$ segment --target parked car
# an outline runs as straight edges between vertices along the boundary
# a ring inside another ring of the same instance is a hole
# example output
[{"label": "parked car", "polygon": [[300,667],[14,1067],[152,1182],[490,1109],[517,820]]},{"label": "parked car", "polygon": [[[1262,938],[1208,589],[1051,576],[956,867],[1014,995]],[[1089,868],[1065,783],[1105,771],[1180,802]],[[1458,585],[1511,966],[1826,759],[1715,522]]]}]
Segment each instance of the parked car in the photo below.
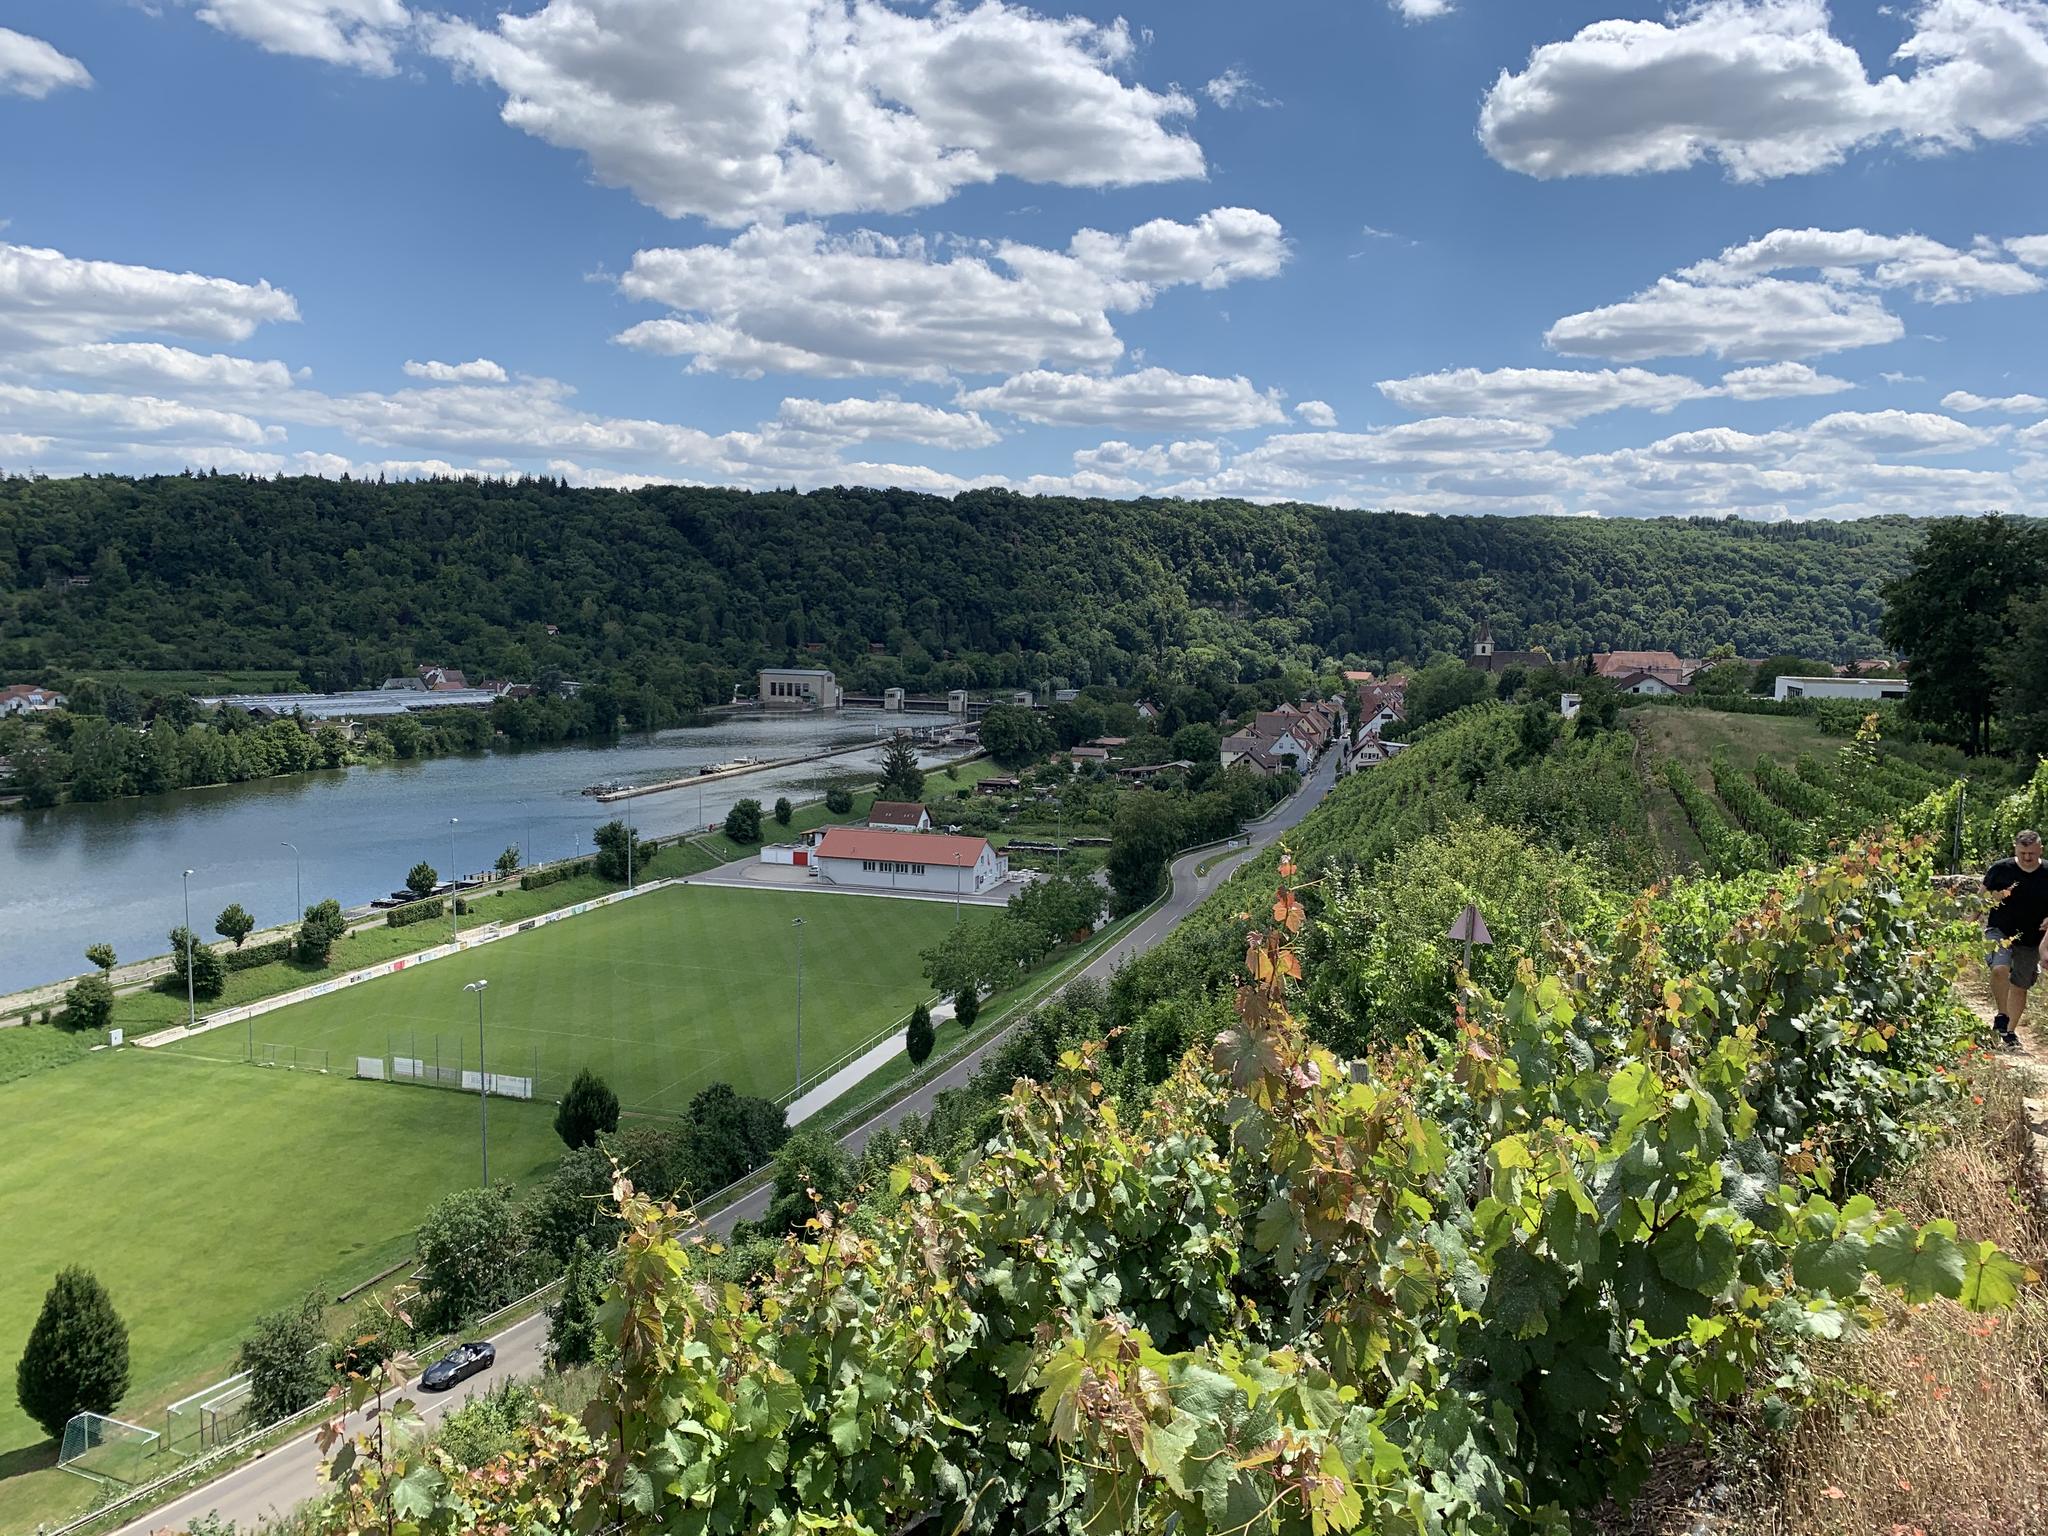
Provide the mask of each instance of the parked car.
[{"label": "parked car", "polygon": [[419,1385],[426,1390],[446,1390],[490,1367],[495,1362],[495,1348],[490,1342],[478,1341],[459,1344],[421,1375]]}]

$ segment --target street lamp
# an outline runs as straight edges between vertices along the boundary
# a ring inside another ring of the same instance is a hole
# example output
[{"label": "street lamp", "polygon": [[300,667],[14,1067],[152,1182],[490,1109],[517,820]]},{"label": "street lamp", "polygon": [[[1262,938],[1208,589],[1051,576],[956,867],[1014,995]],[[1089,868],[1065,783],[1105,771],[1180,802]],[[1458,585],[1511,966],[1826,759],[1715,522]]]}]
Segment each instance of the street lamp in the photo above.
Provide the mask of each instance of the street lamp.
[{"label": "street lamp", "polygon": [[633,889],[635,881],[634,860],[634,840],[631,816],[631,796],[625,800],[626,859],[628,868],[628,890]]},{"label": "street lamp", "polygon": [[459,938],[459,917],[458,904],[459,881],[456,871],[456,829],[459,818],[450,816],[449,820],[450,830],[450,889],[449,896],[452,938]]},{"label": "street lamp", "polygon": [[803,932],[806,920],[800,916],[792,919],[796,942],[796,1018],[795,1041],[796,1087],[798,1094],[802,1092],[801,1041],[802,976],[803,954]]},{"label": "street lamp", "polygon": [[294,854],[295,904],[294,913],[303,918],[304,912],[302,885],[300,874],[300,852],[294,843],[287,841],[280,844],[292,850]]},{"label": "street lamp", "polygon": [[483,1184],[487,1188],[489,1184],[488,1161],[488,1081],[485,1068],[484,993],[489,983],[484,978],[464,985],[464,991],[476,993],[478,1007],[480,1116]]},{"label": "street lamp", "polygon": [[183,872],[185,942],[186,946],[185,967],[187,975],[188,1005],[188,1029],[196,1028],[196,1011],[193,964],[194,935],[191,924],[189,892],[189,881],[194,871],[186,868]]}]

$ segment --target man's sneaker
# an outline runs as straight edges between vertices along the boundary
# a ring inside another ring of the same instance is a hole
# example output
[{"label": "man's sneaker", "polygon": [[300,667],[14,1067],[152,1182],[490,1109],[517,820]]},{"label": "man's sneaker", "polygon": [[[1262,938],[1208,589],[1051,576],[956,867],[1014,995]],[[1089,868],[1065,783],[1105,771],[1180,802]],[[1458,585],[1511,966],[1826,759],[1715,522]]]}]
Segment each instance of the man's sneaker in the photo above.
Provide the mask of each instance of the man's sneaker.
[{"label": "man's sneaker", "polygon": [[2018,1051],[2022,1049],[2022,1044],[2016,1032],[2008,1022],[1994,1032],[1996,1043],[2003,1049],[2009,1051]]},{"label": "man's sneaker", "polygon": [[2011,1033],[2012,1027],[2008,1015],[2002,1012],[1994,1013],[1993,1024],[1994,1032],[2001,1035]]}]

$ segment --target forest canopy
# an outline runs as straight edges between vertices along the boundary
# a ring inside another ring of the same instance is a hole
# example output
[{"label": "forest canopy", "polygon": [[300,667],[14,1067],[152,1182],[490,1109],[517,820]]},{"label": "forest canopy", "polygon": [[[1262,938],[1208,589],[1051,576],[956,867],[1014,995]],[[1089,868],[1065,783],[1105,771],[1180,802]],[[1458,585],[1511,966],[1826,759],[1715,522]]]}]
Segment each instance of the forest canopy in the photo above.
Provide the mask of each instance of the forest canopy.
[{"label": "forest canopy", "polygon": [[0,480],[0,679],[224,667],[291,671],[313,689],[361,686],[427,661],[519,680],[553,671],[681,707],[721,701],[759,665],[809,655],[853,688],[1134,684],[1152,676],[1229,684],[1292,663],[1461,655],[1482,620],[1503,647],[1543,646],[1564,657],[1600,648],[1668,648],[1695,655],[1723,643],[1750,657],[1788,651],[1844,661],[1880,651],[1881,586],[1904,569],[1922,534],[1910,518],[1774,526],[1736,520],[1587,520],[1433,517],[1234,502],[1094,501],[977,490],[950,499],[894,490],[834,488],[799,495],[691,487],[579,490],[548,479],[370,482],[187,476]]}]

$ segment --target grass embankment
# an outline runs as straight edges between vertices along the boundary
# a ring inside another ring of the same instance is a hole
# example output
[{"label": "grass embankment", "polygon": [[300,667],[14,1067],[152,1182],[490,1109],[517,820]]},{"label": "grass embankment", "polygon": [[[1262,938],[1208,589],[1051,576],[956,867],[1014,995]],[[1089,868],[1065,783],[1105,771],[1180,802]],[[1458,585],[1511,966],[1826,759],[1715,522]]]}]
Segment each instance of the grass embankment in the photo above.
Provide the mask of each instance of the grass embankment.
[{"label": "grass embankment", "polygon": [[[441,1193],[478,1182],[476,1105],[459,1093],[346,1079],[356,1053],[381,1055],[395,1042],[431,1058],[437,1032],[448,1054],[474,1048],[475,1006],[460,984],[487,978],[487,1039],[494,1069],[523,1074],[534,1061],[558,1085],[584,1064],[605,1075],[626,1101],[673,1111],[714,1077],[771,1096],[793,1084],[794,915],[804,916],[804,1057],[817,1067],[886,1027],[925,993],[917,955],[955,920],[943,902],[813,899],[792,891],[689,887],[660,892],[438,962],[264,1016],[258,1039],[328,1048],[335,1075],[265,1071],[207,1057],[239,1058],[244,1031],[234,1026],[167,1049],[109,1051],[0,1086],[0,1166],[9,1170],[4,1253],[0,1251],[0,1351],[12,1359],[57,1268],[79,1262],[97,1271],[131,1328],[132,1387],[118,1413],[154,1428],[166,1403],[226,1375],[252,1320],[321,1288],[331,1295],[408,1254],[415,1225]],[[92,1505],[91,1485],[53,1469],[54,1448],[7,1395],[0,1403],[0,1531],[22,1530]],[[493,1181],[522,1180],[551,1169],[558,1153],[549,1104],[498,1100],[490,1106]],[[46,1047],[69,1059],[71,1040],[40,1029],[0,1032],[10,1059],[43,1064]],[[531,894],[557,907],[578,894],[567,881]]]},{"label": "grass embankment", "polygon": [[[796,945],[792,918],[803,916],[803,1051],[814,1068],[872,1037],[928,994],[918,956],[955,922],[950,904],[880,899],[815,899],[804,891],[692,886],[669,889],[441,961],[293,1005],[255,1021],[259,1041],[327,1050],[333,1071],[352,1071],[354,1057],[394,1053],[476,1068],[476,1006],[461,985],[484,978],[490,1070],[525,1076],[536,1069],[543,1093],[558,1094],[585,1065],[606,1079],[629,1109],[678,1112],[699,1089],[717,1080],[769,1098],[794,1086]],[[245,1031],[234,1025],[164,1048],[197,1056],[241,1058]]]}]

